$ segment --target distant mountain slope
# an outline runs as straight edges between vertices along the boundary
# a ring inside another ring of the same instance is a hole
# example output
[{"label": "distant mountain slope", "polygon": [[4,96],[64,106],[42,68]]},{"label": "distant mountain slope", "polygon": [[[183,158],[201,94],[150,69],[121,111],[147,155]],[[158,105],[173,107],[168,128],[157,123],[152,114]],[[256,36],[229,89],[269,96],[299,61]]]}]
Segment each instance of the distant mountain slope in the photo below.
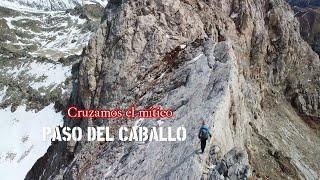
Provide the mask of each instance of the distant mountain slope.
[{"label": "distant mountain slope", "polygon": [[307,7],[307,8],[294,7],[294,9],[296,16],[300,23],[300,31],[301,35],[310,45],[313,49],[313,50],[319,54],[320,54],[320,8],[315,7],[311,8]]},{"label": "distant mountain slope", "polygon": [[300,24],[300,33],[304,40],[307,41],[314,51],[320,54],[320,0],[288,0],[288,2],[292,7],[295,13],[295,16],[298,20]]},{"label": "distant mountain slope", "polygon": [[318,0],[287,0],[291,5],[303,7],[312,6],[320,6],[320,1]]},{"label": "distant mountain slope", "polygon": [[[0,169],[1,179],[23,179],[26,174],[39,157],[43,155],[51,144],[50,140],[42,141],[42,126],[53,127],[63,124],[63,118],[61,113],[56,111],[61,110],[71,93],[71,72],[72,64],[77,61],[77,54],[81,54],[83,47],[86,46],[92,34],[94,34],[99,24],[103,9],[100,5],[92,4],[87,4],[67,11],[53,11],[47,12],[43,10],[26,9],[32,11],[23,11],[24,7],[19,6],[11,8],[0,7],[0,123],[1,127],[0,136],[5,137],[0,146]],[[0,4],[4,4],[1,0]]]},{"label": "distant mountain slope", "polygon": [[54,10],[52,11],[64,10],[73,8],[76,6],[80,6],[85,4],[89,4],[96,3],[103,5],[101,6],[106,6],[107,2],[107,0],[1,0],[0,2],[0,6],[1,6],[13,9],[17,9],[36,10]]}]

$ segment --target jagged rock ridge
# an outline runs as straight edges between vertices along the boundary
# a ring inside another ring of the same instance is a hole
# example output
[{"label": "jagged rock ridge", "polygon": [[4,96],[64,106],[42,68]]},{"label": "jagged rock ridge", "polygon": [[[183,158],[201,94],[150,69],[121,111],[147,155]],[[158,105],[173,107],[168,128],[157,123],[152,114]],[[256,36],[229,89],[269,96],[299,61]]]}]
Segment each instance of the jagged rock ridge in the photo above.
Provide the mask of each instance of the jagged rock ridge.
[{"label": "jagged rock ridge", "polygon": [[[54,143],[49,149],[47,154],[39,160],[27,175],[26,179],[50,178],[57,179],[139,179],[201,179],[234,179],[247,177],[269,179],[319,179],[320,139],[316,126],[319,120],[319,85],[320,63],[317,55],[299,34],[299,26],[289,5],[284,0],[210,1],[176,0],[128,1],[113,0],[108,3],[100,29],[85,50],[80,63],[74,66],[74,85],[70,103],[87,108],[100,108],[127,107],[135,103],[142,108],[155,104],[174,109],[175,117],[172,121],[165,121],[160,123],[163,127],[184,125],[187,129],[188,137],[185,142],[162,143],[158,142],[137,143],[113,142],[108,143],[82,142]],[[197,153],[199,148],[196,136],[200,118],[205,118],[213,129],[214,135],[205,154],[201,156]],[[112,121],[85,120],[76,122],[65,120],[65,126],[111,125],[115,130],[118,126]],[[146,126],[158,125],[158,121],[140,121],[135,124]],[[228,158],[241,160],[232,163],[221,169]],[[131,126],[136,122],[129,121],[122,123]]]}]

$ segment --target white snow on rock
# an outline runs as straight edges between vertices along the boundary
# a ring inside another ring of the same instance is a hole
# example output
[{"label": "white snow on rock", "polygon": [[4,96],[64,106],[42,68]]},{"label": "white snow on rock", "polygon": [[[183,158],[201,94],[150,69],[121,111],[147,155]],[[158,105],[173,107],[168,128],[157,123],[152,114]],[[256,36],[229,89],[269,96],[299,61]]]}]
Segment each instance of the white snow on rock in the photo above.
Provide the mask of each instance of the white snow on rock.
[{"label": "white snow on rock", "polygon": [[202,53],[200,54],[196,57],[193,59],[187,62],[187,64],[191,64],[195,62],[201,58],[204,54]]},{"label": "white snow on rock", "polygon": [[37,81],[31,83],[30,85],[33,89],[37,89],[41,87],[47,87],[51,85],[57,85],[63,83],[66,79],[66,78],[71,76],[71,67],[69,66],[64,66],[60,64],[44,63],[36,62],[32,62],[29,64],[25,64],[21,67],[19,66],[7,71],[7,73],[13,75],[11,76],[17,78],[21,75],[26,76],[24,75],[28,75],[35,78],[36,79],[43,78],[40,80],[35,80]]},{"label": "white snow on rock", "polygon": [[47,77],[41,82],[37,82],[32,84],[31,86],[35,89],[37,89],[44,86],[48,86],[62,83],[66,80],[66,78],[71,76],[71,71],[69,66],[63,66],[60,64],[55,65],[51,64],[42,64],[33,62],[33,63],[30,64],[30,69],[29,73],[38,77],[41,76],[43,76]]},{"label": "white snow on rock", "polygon": [[236,13],[233,12],[230,16],[232,19],[237,18],[239,15],[240,14]]},{"label": "white snow on rock", "polygon": [[37,113],[33,111],[26,111],[24,106],[20,106],[13,114],[10,110],[10,108],[4,109],[0,109],[0,128],[1,126],[0,136],[2,137],[0,145],[0,169],[1,179],[9,180],[18,179],[24,179],[26,174],[37,160],[39,158],[44,155],[51,143],[50,141],[42,141],[42,127],[54,127],[58,125],[62,125],[62,115],[59,113],[55,113],[53,104],[46,107]]},{"label": "white snow on rock", "polygon": [[[12,17],[5,17],[6,22],[9,28],[18,30],[27,34],[34,37],[29,39],[17,37],[18,42],[16,43],[8,42],[8,44],[19,45],[23,46],[35,44],[39,47],[36,51],[30,53],[31,55],[38,56],[45,56],[49,58],[58,59],[58,58],[76,54],[81,54],[83,47],[87,45],[87,43],[92,36],[92,32],[84,29],[86,20],[63,12],[50,12],[46,13],[36,13],[37,17],[33,14],[26,13],[20,16]],[[24,27],[15,26],[15,22],[28,21],[26,20],[35,22],[42,31],[38,32],[32,31],[28,26]]]},{"label": "white snow on rock", "polygon": [[6,93],[7,87],[3,87],[5,88],[2,90],[0,90],[0,101],[2,101]]},{"label": "white snow on rock", "polygon": [[187,45],[184,44],[180,45],[181,50],[182,49],[185,49],[187,47],[185,46]]},{"label": "white snow on rock", "polygon": [[0,2],[0,6],[16,10],[25,11],[35,11],[39,10],[48,11],[60,11],[73,8],[76,6],[80,6],[86,4],[99,4],[104,7],[107,5],[108,1],[106,0],[1,0]]}]

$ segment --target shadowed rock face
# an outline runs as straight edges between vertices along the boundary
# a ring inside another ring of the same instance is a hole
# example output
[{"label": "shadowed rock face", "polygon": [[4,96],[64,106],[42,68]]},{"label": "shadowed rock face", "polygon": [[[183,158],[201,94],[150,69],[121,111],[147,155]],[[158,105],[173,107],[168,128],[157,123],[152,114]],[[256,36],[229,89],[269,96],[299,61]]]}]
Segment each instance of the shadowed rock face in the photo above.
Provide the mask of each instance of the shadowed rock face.
[{"label": "shadowed rock face", "polygon": [[300,32],[303,39],[309,43],[313,50],[319,54],[320,54],[320,7],[314,7],[310,6],[306,7],[301,7],[295,6],[293,7],[295,14],[295,15],[298,20],[300,24]]},{"label": "shadowed rock face", "polygon": [[[294,1],[288,1],[293,7],[294,13],[296,17],[300,24],[300,32],[301,36],[312,48],[319,56],[320,54],[320,7],[319,1],[298,1],[292,0]],[[292,104],[298,109],[300,114],[307,123],[313,128],[319,129],[319,121],[320,123],[319,115],[313,116],[306,115],[307,109],[306,99],[300,95],[296,95]]]},{"label": "shadowed rock face", "polygon": [[[151,142],[143,143],[114,141],[105,143],[91,142],[81,142],[55,143],[44,157],[37,162],[27,175],[26,179],[50,178],[57,179],[215,179],[261,178],[266,179],[317,179],[320,167],[320,139],[316,129],[312,129],[304,120],[310,117],[315,125],[320,114],[319,108],[320,64],[318,56],[300,36],[299,26],[289,5],[282,0],[244,1],[191,1],[162,0],[140,1],[121,1],[113,0],[106,7],[102,23],[98,31],[85,50],[79,64],[75,65],[73,71],[74,85],[70,103],[90,109],[99,108],[128,107],[134,103],[139,107],[146,107],[157,104],[174,109],[174,119],[160,123],[156,121],[122,121],[123,125],[157,126],[170,127],[186,126],[188,139],[184,142]],[[206,119],[208,124],[213,130],[213,136],[204,155],[198,154],[199,146],[197,134],[202,118]],[[93,120],[73,121],[65,120],[65,126],[109,125],[116,131],[119,125],[113,121]]]}]

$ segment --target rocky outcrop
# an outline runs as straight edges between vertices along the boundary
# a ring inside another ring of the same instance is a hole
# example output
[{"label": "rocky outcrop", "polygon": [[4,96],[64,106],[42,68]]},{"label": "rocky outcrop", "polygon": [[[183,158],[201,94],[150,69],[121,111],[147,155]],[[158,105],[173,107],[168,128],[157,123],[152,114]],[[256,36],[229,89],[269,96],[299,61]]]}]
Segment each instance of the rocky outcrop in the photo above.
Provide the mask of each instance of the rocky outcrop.
[{"label": "rocky outcrop", "polygon": [[[221,160],[217,160],[214,165],[210,170],[207,177],[208,179],[217,180],[224,179],[228,178],[232,180],[245,179],[247,179],[250,175],[250,169],[248,165],[246,164],[247,160],[244,154],[241,150],[235,148],[231,150],[226,154],[224,156]],[[213,156],[217,153],[213,152],[212,154]]]},{"label": "rocky outcrop", "polygon": [[[165,142],[129,143],[117,141],[103,143],[82,141],[77,143],[72,142],[55,144],[45,157],[47,161],[43,160],[35,165],[25,179],[63,179],[182,179],[218,178],[229,179],[243,179],[247,177],[269,179],[317,179],[320,165],[320,139],[316,132],[305,123],[304,117],[319,117],[319,85],[320,63],[317,55],[299,34],[299,25],[289,5],[284,0],[208,1],[182,1],[171,0],[131,1],[111,0],[106,8],[101,26],[83,53],[80,63],[74,66],[74,84],[70,102],[84,108],[98,108],[107,109],[117,107],[125,108],[135,104],[139,107],[147,107],[157,104],[174,109],[174,119],[167,121],[154,120],[122,121],[122,125],[132,126],[136,125],[172,127],[185,126],[188,134],[185,142]],[[199,146],[196,134],[200,123],[200,119],[206,119],[214,133],[206,152],[202,155],[198,154]],[[111,120],[94,120],[72,121],[65,119],[65,125],[83,127],[101,125],[108,125],[117,130],[119,122]],[[217,151],[212,147],[219,147]]]},{"label": "rocky outcrop", "polygon": [[104,7],[98,4],[85,4],[87,5],[80,6],[76,6],[75,8],[67,10],[66,12],[72,14],[70,15],[75,15],[81,17],[79,18],[84,18],[88,20],[100,20],[103,15],[103,11]]},{"label": "rocky outcrop", "polygon": [[[319,14],[320,10],[317,3],[312,1],[303,1],[299,2],[293,1],[288,1],[293,7],[294,12],[296,17],[300,24],[300,33],[302,37],[312,48],[316,53],[320,54],[320,43],[319,45],[320,39],[319,40],[320,29],[319,24],[320,18]],[[319,114],[314,114],[310,112],[317,112],[319,102],[317,97],[315,98],[308,96],[304,95],[309,93],[302,92],[304,93],[294,93],[294,99],[292,103],[298,110],[301,115],[310,123],[313,124],[312,121],[320,122],[319,118]],[[319,96],[318,92],[314,92],[316,93],[310,96]],[[309,79],[305,81],[311,81]],[[319,125],[314,125],[317,126]]]}]

